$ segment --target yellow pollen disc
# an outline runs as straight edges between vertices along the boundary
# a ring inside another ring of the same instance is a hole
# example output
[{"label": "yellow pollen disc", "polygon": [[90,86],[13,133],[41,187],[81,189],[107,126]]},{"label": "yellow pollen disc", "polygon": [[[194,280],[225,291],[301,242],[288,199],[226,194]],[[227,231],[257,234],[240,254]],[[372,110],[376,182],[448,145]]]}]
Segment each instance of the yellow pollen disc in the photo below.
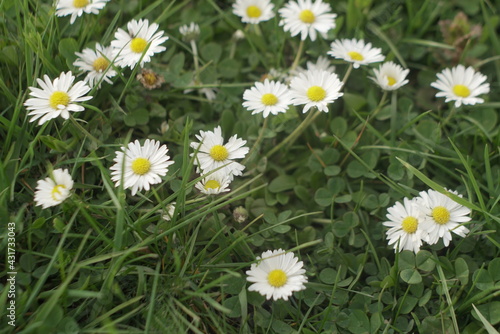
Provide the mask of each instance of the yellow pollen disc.
[{"label": "yellow pollen disc", "polygon": [[134,38],[133,38],[130,45],[131,50],[135,53],[142,53],[145,49],[147,45],[147,41],[145,39],[138,37]]},{"label": "yellow pollen disc", "polygon": [[310,24],[315,22],[315,17],[314,13],[310,10],[307,9],[303,10],[302,10],[299,15],[299,18],[303,23]]},{"label": "yellow pollen disc", "polygon": [[252,6],[247,7],[247,11],[246,9],[247,15],[251,18],[257,18],[261,16],[262,12],[260,8],[252,5]]},{"label": "yellow pollen disc", "polygon": [[157,78],[155,74],[153,73],[145,73],[144,75],[143,73],[143,78],[146,83],[147,84],[151,86],[157,83]]},{"label": "yellow pollen disc", "polygon": [[140,175],[144,175],[145,174],[150,170],[151,164],[149,160],[145,158],[137,158],[132,162],[131,167],[132,171],[136,174]]},{"label": "yellow pollen disc", "polygon": [[224,161],[228,156],[229,155],[227,150],[224,146],[220,145],[214,145],[210,150],[210,151],[209,155],[216,161]]},{"label": "yellow pollen disc", "polygon": [[98,72],[103,72],[108,67],[109,63],[110,62],[103,57],[98,57],[93,63],[93,69]]},{"label": "yellow pollen disc", "polygon": [[391,86],[392,86],[396,83],[396,79],[394,77],[388,76],[387,77],[388,85]]},{"label": "yellow pollen disc", "polygon": [[275,95],[270,93],[265,93],[267,94],[263,94],[261,98],[261,101],[264,105],[269,106],[275,105],[278,101],[278,99]]},{"label": "yellow pollen disc", "polygon": [[61,184],[62,185],[57,185],[52,189],[51,196],[54,201],[58,201],[59,199],[59,197],[57,197],[61,195],[60,187],[61,188],[65,189],[66,188],[65,186]]},{"label": "yellow pollen disc", "polygon": [[450,219],[450,212],[445,207],[441,206],[436,206],[432,211],[432,216],[436,223],[442,225],[442,224],[446,224]]},{"label": "yellow pollen disc", "polygon": [[61,91],[56,91],[54,92],[53,92],[49,99],[49,103],[50,107],[54,109],[58,109],[58,105],[62,105],[66,107],[69,103],[70,99],[69,95],[65,92]]},{"label": "yellow pollen disc", "polygon": [[206,190],[211,189],[217,189],[221,186],[219,182],[215,180],[210,180],[206,182],[204,187]]},{"label": "yellow pollen disc", "polygon": [[352,60],[357,61],[363,61],[364,59],[364,57],[359,53],[355,51],[351,51],[347,53]]},{"label": "yellow pollen disc", "polygon": [[276,287],[280,287],[286,284],[287,280],[288,279],[286,274],[283,270],[279,269],[275,269],[270,272],[269,273],[267,277],[268,282],[271,286]]},{"label": "yellow pollen disc", "polygon": [[86,7],[89,3],[89,1],[87,0],[73,0],[73,6],[76,8],[82,8]]},{"label": "yellow pollen disc", "polygon": [[418,220],[415,218],[411,216],[407,216],[402,222],[402,228],[405,232],[410,234],[415,233],[418,227]]},{"label": "yellow pollen disc", "polygon": [[470,95],[470,91],[468,87],[467,86],[458,84],[453,87],[453,93],[458,96],[464,98],[469,96]]},{"label": "yellow pollen disc", "polygon": [[322,101],[326,96],[326,92],[322,87],[318,86],[313,86],[308,89],[306,94],[308,98],[312,101],[317,102]]}]

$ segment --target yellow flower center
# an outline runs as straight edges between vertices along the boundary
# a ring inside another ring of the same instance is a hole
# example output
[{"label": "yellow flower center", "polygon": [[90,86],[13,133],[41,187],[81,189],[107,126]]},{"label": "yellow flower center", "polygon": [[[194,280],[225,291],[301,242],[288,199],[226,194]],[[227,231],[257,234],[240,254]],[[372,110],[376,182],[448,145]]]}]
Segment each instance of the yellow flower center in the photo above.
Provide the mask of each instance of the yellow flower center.
[{"label": "yellow flower center", "polygon": [[109,61],[103,57],[98,57],[93,63],[93,69],[98,72],[103,72],[108,67],[109,63]]},{"label": "yellow flower center", "polygon": [[264,105],[269,106],[275,105],[278,101],[278,99],[275,95],[270,93],[265,93],[267,94],[263,94],[261,98],[261,101]]},{"label": "yellow flower center", "polygon": [[396,79],[394,77],[388,76],[387,77],[388,85],[391,86],[392,86],[396,83]]},{"label": "yellow flower center", "polygon": [[366,58],[360,53],[355,51],[349,51],[351,52],[347,52],[347,54],[352,60],[361,61]]},{"label": "yellow flower center", "polygon": [[151,73],[144,73],[143,76],[144,81],[147,85],[151,86],[155,85],[157,81],[157,77],[155,73],[153,72],[149,72]]},{"label": "yellow flower center", "polygon": [[306,94],[308,98],[312,101],[317,102],[322,101],[326,96],[326,92],[322,87],[318,86],[313,86],[308,89]]},{"label": "yellow flower center", "polygon": [[60,190],[62,187],[62,189],[66,189],[66,187],[64,185],[60,184],[55,186],[54,187],[51,192],[51,196],[54,201],[59,201],[60,199],[60,197],[59,196],[63,195],[62,194]]},{"label": "yellow flower center", "polygon": [[82,8],[86,7],[89,3],[89,1],[87,0],[73,0],[73,6],[76,8]]},{"label": "yellow flower center", "polygon": [[256,6],[252,5],[246,8],[248,9],[246,10],[247,14],[250,18],[257,18],[261,16],[262,12],[260,8]]},{"label": "yellow flower center", "polygon": [[215,180],[208,180],[205,184],[204,188],[207,190],[210,189],[217,189],[221,186],[219,182]]},{"label": "yellow flower center", "polygon": [[62,105],[66,107],[69,103],[70,99],[69,95],[65,92],[61,91],[56,91],[54,92],[53,92],[49,99],[49,103],[50,107],[54,109],[58,109],[58,105]]},{"label": "yellow flower center", "polygon": [[453,87],[453,93],[458,96],[464,98],[469,96],[470,95],[470,91],[468,87],[467,86],[458,84]]},{"label": "yellow flower center", "polygon": [[442,224],[446,224],[450,219],[450,214],[449,210],[442,206],[438,206],[433,209],[431,214],[436,223],[442,225]]},{"label": "yellow flower center", "polygon": [[145,49],[147,45],[147,41],[145,39],[138,37],[134,38],[133,38],[130,45],[131,50],[135,53],[142,53]]},{"label": "yellow flower center", "polygon": [[269,272],[267,279],[269,284],[274,287],[281,287],[286,284],[287,280],[288,279],[286,274],[283,270],[279,269],[276,269]]},{"label": "yellow flower center", "polygon": [[402,222],[402,228],[405,232],[410,234],[415,233],[418,227],[418,220],[415,218],[411,216],[407,216]]},{"label": "yellow flower center", "polygon": [[214,145],[210,150],[210,151],[209,155],[216,161],[223,161],[227,158],[229,154],[227,150],[224,146],[220,145]]},{"label": "yellow flower center", "polygon": [[299,18],[303,23],[310,24],[314,22],[315,22],[315,16],[313,12],[311,10],[305,9],[306,10],[302,10],[299,15]]},{"label": "yellow flower center", "polygon": [[132,163],[131,168],[134,173],[139,175],[143,175],[147,173],[150,169],[151,165],[151,163],[148,159],[139,157],[141,158],[136,158]]}]

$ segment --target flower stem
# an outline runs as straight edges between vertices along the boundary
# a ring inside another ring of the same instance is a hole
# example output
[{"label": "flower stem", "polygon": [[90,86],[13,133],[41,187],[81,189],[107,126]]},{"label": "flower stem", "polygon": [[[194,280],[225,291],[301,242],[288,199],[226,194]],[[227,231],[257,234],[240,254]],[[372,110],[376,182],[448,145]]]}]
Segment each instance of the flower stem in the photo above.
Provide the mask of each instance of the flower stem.
[{"label": "flower stem", "polygon": [[196,44],[197,43],[193,40],[192,39],[190,43],[193,55],[193,59],[195,70],[195,81],[198,82],[199,68],[198,52]]},{"label": "flower stem", "polygon": [[267,127],[268,122],[268,118],[267,117],[265,118],[258,137],[247,155],[242,162],[242,163],[244,166],[246,162],[249,161],[252,156],[255,152],[255,151],[262,140],[265,130]]},{"label": "flower stem", "polygon": [[102,145],[102,142],[98,139],[96,138],[92,135],[74,119],[72,115],[70,115],[69,119],[74,126],[76,126],[77,130],[83,133],[98,145]]},{"label": "flower stem", "polygon": [[303,40],[301,40],[299,46],[296,56],[292,65],[290,69],[290,72],[296,69],[300,60],[303,50],[305,41]]},{"label": "flower stem", "polygon": [[441,127],[444,127],[450,120],[454,115],[456,111],[456,107],[454,103],[450,111],[450,112],[446,118],[443,122]]},{"label": "flower stem", "polygon": [[266,154],[267,159],[268,158],[279,150],[286,145],[290,146],[307,127],[318,117],[321,112],[318,110],[314,111],[310,111],[307,116],[297,128],[291,133],[285,139]]},{"label": "flower stem", "polygon": [[396,130],[397,110],[397,92],[395,89],[392,94],[391,103],[391,113],[390,126],[391,132],[390,134],[392,147],[394,147],[395,146],[395,142],[397,129]]},{"label": "flower stem", "polygon": [[346,72],[343,79],[342,78],[342,82],[343,86],[344,86],[347,80],[351,73],[353,68],[353,64],[351,63],[346,71]]}]

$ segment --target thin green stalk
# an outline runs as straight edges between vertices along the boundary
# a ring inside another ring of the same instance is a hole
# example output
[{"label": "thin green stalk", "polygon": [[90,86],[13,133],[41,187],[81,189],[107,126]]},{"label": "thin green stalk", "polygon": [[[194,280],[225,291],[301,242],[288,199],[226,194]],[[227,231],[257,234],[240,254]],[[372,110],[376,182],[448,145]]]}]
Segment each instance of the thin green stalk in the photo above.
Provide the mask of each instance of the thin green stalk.
[{"label": "thin green stalk", "polygon": [[250,161],[250,159],[255,152],[263,137],[265,131],[267,127],[268,121],[268,117],[265,118],[258,137],[249,152],[245,158],[242,162],[242,163],[244,166],[249,159]]},{"label": "thin green stalk", "polygon": [[396,90],[392,92],[391,105],[391,114],[390,125],[391,131],[390,135],[391,145],[393,147],[395,147],[396,134],[397,130],[396,126],[397,118],[397,92]]},{"label": "thin green stalk", "polygon": [[194,79],[195,77],[195,82],[197,82],[199,81],[198,76],[199,78],[199,59],[198,52],[195,40],[191,40],[190,43],[193,55],[193,59],[195,70],[195,74]]},{"label": "thin green stalk", "polygon": [[290,69],[290,73],[291,72],[296,69],[299,63],[303,50],[305,41],[303,40],[301,40],[299,46],[296,56],[292,65]]},{"label": "thin green stalk", "polygon": [[342,86],[343,88],[345,84],[351,73],[353,68],[353,64],[351,63],[346,71],[342,80]]}]

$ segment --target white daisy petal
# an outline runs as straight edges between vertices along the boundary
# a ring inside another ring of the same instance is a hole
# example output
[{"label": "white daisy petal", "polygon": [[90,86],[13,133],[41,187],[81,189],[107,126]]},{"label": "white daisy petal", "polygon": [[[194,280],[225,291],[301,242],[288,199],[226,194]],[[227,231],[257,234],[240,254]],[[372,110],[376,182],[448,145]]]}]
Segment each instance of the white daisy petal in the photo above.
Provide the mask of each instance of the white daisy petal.
[{"label": "white daisy petal", "polygon": [[335,19],[337,15],[333,13],[330,13],[331,9],[330,5],[320,0],[316,0],[313,4],[312,0],[298,0],[296,1],[290,1],[278,11],[282,18],[279,24],[283,27],[285,31],[290,31],[292,36],[301,35],[301,40],[305,40],[308,36],[313,41],[315,41],[318,33],[325,39],[328,31],[336,27]]},{"label": "white daisy petal", "polygon": [[339,39],[341,40],[336,40],[331,43],[331,49],[327,54],[338,59],[342,59],[348,62],[353,63],[353,68],[359,68],[360,65],[366,65],[372,63],[384,61],[385,57],[381,53],[382,50],[379,48],[372,48],[371,42],[366,44],[363,40],[349,39]]},{"label": "white daisy petal", "polygon": [[450,69],[446,68],[440,73],[437,74],[437,81],[431,83],[431,86],[441,91],[436,93],[436,97],[445,97],[445,102],[455,101],[455,107],[459,107],[463,104],[468,105],[472,105],[485,102],[483,99],[478,97],[480,95],[489,93],[490,89],[489,83],[485,83],[487,77],[480,73],[475,71],[472,67],[465,68],[462,64]]},{"label": "white daisy petal", "polygon": [[264,83],[256,82],[254,87],[246,90],[243,95],[244,101],[242,105],[254,114],[262,112],[264,119],[270,114],[276,115],[281,112],[285,113],[291,103],[292,95],[287,86],[279,82],[270,81],[267,78]]},{"label": "white daisy petal", "polygon": [[261,22],[266,21],[274,17],[274,11],[273,13],[274,5],[268,0],[237,0],[233,5],[233,13],[241,18],[243,23],[257,24]]},{"label": "white daisy petal", "polygon": [[140,66],[143,66],[143,64],[151,61],[151,57],[156,53],[164,52],[166,48],[160,45],[169,39],[167,36],[163,36],[163,31],[156,32],[159,26],[155,22],[150,25],[147,19],[140,19],[139,21],[133,20],[128,23],[127,26],[128,33],[119,28],[115,34],[115,39],[111,43],[116,65],[123,67],[130,67],[132,68],[140,62]]},{"label": "white daisy petal", "polygon": [[34,198],[36,206],[42,206],[43,209],[61,204],[66,199],[72,194],[70,193],[74,183],[67,169],[57,169],[53,171],[52,176],[38,181]]},{"label": "white daisy petal", "polygon": [[302,267],[304,262],[298,260],[292,253],[286,253],[281,249],[263,252],[262,255],[257,257],[258,262],[251,264],[250,270],[246,271],[247,277],[247,281],[254,283],[248,287],[248,291],[257,291],[268,299],[277,300],[281,298],[287,300],[296,291],[304,290],[306,288],[304,284],[308,281],[305,271]]},{"label": "white daisy petal", "polygon": [[147,191],[150,189],[150,184],[156,184],[161,182],[161,176],[165,176],[168,171],[168,166],[172,165],[174,161],[169,161],[168,150],[165,144],[160,147],[160,142],[147,139],[143,145],[137,140],[128,144],[126,148],[122,146],[122,151],[116,151],[115,163],[110,169],[112,170],[111,175],[116,187],[121,184],[123,173],[123,186],[125,189],[132,188],[132,196],[143,189]]},{"label": "white daisy petal", "polygon": [[389,91],[395,90],[409,82],[406,79],[407,74],[408,76],[409,71],[408,69],[404,70],[401,66],[390,61],[381,65],[378,69],[374,69],[375,77],[369,77],[384,90]]},{"label": "white daisy petal", "polygon": [[117,72],[112,67],[110,61],[113,61],[113,51],[112,46],[104,47],[97,43],[95,49],[95,50],[88,48],[84,49],[81,53],[74,53],[80,58],[77,58],[73,65],[79,68],[83,72],[87,74],[84,80],[86,82],[92,87],[99,83],[99,89],[102,80],[112,84],[111,78],[116,76]]},{"label": "white daisy petal", "polygon": [[84,107],[74,103],[79,102],[86,101],[92,98],[91,96],[83,96],[91,89],[85,82],[77,82],[72,86],[75,78],[71,72],[63,73],[62,72],[58,78],[54,79],[54,83],[50,82],[49,76],[44,76],[44,81],[37,79],[38,84],[42,87],[42,90],[34,87],[29,87],[31,92],[29,94],[32,98],[27,99],[24,104],[29,111],[28,116],[31,116],[30,122],[38,120],[38,126],[51,119],[58,117],[60,115],[65,119],[69,118],[69,111],[76,112],[84,111]]}]

